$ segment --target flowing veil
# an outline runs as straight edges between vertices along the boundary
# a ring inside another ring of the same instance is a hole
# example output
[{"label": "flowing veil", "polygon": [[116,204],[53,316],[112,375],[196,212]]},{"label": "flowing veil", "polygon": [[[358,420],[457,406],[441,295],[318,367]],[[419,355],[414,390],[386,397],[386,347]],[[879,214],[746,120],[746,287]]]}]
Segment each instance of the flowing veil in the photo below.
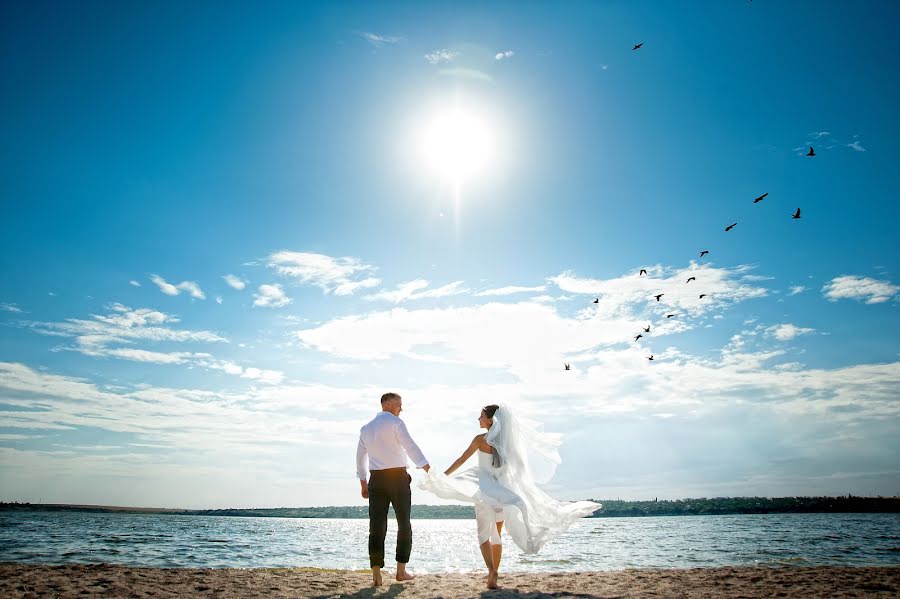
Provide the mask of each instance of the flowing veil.
[{"label": "flowing veil", "polygon": [[475,467],[449,477],[432,469],[419,487],[444,498],[483,503],[504,508],[507,531],[518,547],[528,554],[537,553],[541,547],[563,532],[575,521],[600,509],[601,505],[587,501],[569,502],[557,501],[538,488],[536,484],[550,481],[560,460],[558,449],[561,440],[558,435],[546,433],[518,419],[508,405],[501,405],[493,417],[493,423],[486,436],[486,441],[495,450],[492,456],[493,466],[488,473]]}]

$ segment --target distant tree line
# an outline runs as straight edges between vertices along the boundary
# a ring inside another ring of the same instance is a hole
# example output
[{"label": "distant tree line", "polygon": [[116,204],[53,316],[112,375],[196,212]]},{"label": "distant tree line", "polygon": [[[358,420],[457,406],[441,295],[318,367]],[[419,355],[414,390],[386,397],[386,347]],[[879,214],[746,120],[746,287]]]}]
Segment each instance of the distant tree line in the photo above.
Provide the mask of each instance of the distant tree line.
[{"label": "distant tree line", "polygon": [[777,498],[755,497],[728,497],[641,501],[597,500],[604,507],[590,517],[625,517],[745,514],[791,513],[900,513],[900,497],[859,497],[848,495],[836,497],[785,497]]},{"label": "distant tree line", "polygon": [[[900,497],[860,497],[849,495],[837,497],[788,497],[776,498],[754,497],[728,497],[641,501],[595,500],[604,506],[593,514],[591,518],[747,514],[790,513],[900,513]],[[367,518],[368,506],[344,506],[285,508],[190,510],[56,504],[6,503],[0,502],[0,511],[88,512],[95,513],[146,513],[176,515],[303,518]],[[412,517],[416,519],[470,519],[475,517],[472,505],[413,505]]]}]

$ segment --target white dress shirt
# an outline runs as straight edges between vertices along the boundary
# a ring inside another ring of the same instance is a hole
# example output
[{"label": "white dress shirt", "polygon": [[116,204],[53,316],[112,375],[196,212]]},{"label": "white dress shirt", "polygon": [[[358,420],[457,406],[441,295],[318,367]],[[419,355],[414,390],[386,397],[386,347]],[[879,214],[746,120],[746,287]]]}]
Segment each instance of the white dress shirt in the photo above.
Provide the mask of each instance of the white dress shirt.
[{"label": "white dress shirt", "polygon": [[383,411],[378,413],[374,419],[361,428],[357,452],[357,473],[360,480],[367,480],[367,470],[379,470],[391,468],[406,468],[410,458],[419,467],[425,466],[428,461],[411,437],[404,422],[398,417],[387,411]]}]

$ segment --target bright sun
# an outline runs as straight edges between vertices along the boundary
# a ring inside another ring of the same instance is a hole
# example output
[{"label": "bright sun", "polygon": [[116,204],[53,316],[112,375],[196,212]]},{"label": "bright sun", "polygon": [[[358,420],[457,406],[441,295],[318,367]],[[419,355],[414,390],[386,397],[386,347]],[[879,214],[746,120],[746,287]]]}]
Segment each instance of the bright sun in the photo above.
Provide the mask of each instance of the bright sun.
[{"label": "bright sun", "polygon": [[475,177],[486,170],[491,164],[495,151],[495,137],[488,120],[475,111],[455,107],[435,114],[427,123],[422,134],[422,150],[426,165],[437,177],[457,184]]}]

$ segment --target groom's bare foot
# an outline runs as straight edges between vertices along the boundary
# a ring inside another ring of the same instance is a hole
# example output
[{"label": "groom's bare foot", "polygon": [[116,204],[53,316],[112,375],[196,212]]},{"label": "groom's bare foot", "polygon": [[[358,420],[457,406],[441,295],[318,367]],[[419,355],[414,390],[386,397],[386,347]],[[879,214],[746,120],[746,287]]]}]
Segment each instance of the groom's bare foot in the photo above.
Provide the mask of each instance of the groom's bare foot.
[{"label": "groom's bare foot", "polygon": [[495,569],[495,571],[490,571],[487,580],[487,589],[499,589],[498,582],[498,573]]},{"label": "groom's bare foot", "polygon": [[373,586],[377,587],[382,585],[383,582],[381,573],[380,568],[372,568],[373,580]]},{"label": "groom's bare foot", "polygon": [[397,562],[396,581],[406,581],[414,579],[415,577],[414,575],[407,572],[406,569],[406,564],[401,562]]}]

